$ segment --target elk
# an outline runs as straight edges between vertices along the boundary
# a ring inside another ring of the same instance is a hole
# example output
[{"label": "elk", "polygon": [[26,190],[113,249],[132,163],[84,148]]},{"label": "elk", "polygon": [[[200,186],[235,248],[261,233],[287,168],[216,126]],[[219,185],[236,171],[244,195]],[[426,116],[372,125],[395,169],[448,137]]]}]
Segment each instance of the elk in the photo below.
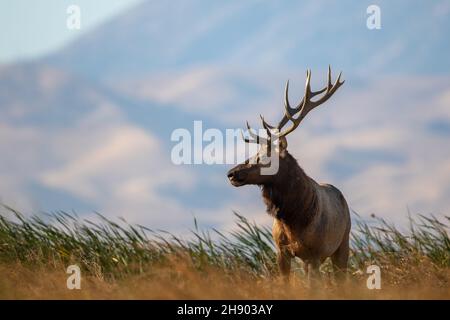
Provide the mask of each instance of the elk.
[{"label": "elk", "polygon": [[[349,236],[351,224],[349,209],[345,198],[337,188],[330,184],[320,184],[308,176],[298,164],[296,160],[287,150],[287,143],[286,136],[295,130],[310,111],[328,100],[344,82],[340,80],[341,72],[333,85],[331,81],[331,69],[329,65],[328,70],[328,84],[319,91],[310,91],[311,70],[307,70],[304,96],[296,107],[291,107],[288,98],[289,80],[286,84],[284,101],[285,107],[283,118],[276,127],[270,125],[261,117],[263,127],[267,133],[267,137],[254,133],[247,121],[248,137],[241,136],[246,143],[257,143],[261,145],[256,155],[228,171],[227,175],[231,184],[236,187],[247,185],[257,185],[261,187],[263,199],[267,208],[267,213],[274,218],[272,232],[277,251],[277,261],[280,272],[285,279],[289,279],[292,258],[297,257],[304,261],[305,271],[309,278],[316,273],[326,258],[331,257],[333,268],[338,276],[346,274],[349,251]],[[261,169],[270,165],[270,156],[273,151],[279,160],[277,173],[271,175],[261,174]],[[292,123],[288,128],[282,130],[288,122]],[[317,100],[311,99],[319,95]]]}]

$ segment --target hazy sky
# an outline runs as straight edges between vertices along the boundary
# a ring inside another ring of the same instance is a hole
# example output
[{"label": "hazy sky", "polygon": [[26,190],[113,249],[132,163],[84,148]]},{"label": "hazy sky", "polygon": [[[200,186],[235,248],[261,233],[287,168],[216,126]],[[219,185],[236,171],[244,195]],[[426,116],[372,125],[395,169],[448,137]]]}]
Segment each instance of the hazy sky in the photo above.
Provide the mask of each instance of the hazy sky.
[{"label": "hazy sky", "polygon": [[[31,58],[45,54],[61,47],[69,41],[86,32],[97,25],[140,2],[141,0],[52,0],[39,1],[19,0],[1,0],[0,5],[0,63],[9,62],[26,58]],[[66,11],[70,5],[78,5],[81,10],[81,30],[70,30],[65,26],[68,15]]]},{"label": "hazy sky", "polygon": [[[130,222],[171,230],[188,230],[194,214],[205,225],[221,228],[232,224],[234,210],[259,222],[270,223],[257,187],[233,188],[225,176],[231,165],[174,166],[170,153],[175,144],[170,138],[173,129],[184,128],[192,132],[193,122],[201,120],[204,127],[222,130],[242,128],[246,120],[258,128],[260,113],[272,124],[282,116],[284,83],[291,79],[290,100],[298,102],[303,92],[306,68],[312,68],[312,85],[315,90],[324,84],[327,66],[331,64],[335,76],[341,69],[346,83],[326,105],[314,111],[296,132],[289,136],[289,149],[309,175],[318,181],[334,184],[343,192],[353,210],[364,216],[374,213],[391,221],[406,221],[407,208],[413,213],[447,213],[450,206],[450,44],[450,1],[377,0],[381,14],[381,30],[371,30],[366,26],[367,10],[373,0],[210,1],[198,0],[144,1],[133,9],[136,0],[76,0],[3,1],[0,5],[0,110],[0,201],[25,213],[60,210],[75,211],[88,217],[94,210],[111,217],[123,216]],[[77,3],[81,10],[81,31],[71,31],[66,28],[67,6]]]}]

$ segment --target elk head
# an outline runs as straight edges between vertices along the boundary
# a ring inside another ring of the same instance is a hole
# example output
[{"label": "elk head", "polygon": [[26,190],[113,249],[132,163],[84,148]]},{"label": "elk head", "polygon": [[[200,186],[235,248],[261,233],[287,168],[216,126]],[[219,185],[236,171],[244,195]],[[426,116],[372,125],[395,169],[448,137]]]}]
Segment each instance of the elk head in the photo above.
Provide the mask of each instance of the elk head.
[{"label": "elk head", "polygon": [[[254,132],[247,123],[249,138],[245,138],[242,133],[243,138],[246,143],[256,143],[261,146],[256,155],[250,158],[228,171],[227,175],[232,185],[237,187],[248,184],[264,185],[269,184],[275,179],[278,174],[279,170],[274,175],[262,174],[260,169],[270,166],[271,159],[275,156],[278,157],[280,167],[283,167],[285,158],[287,157],[287,143],[286,136],[297,128],[308,112],[325,102],[331,97],[345,81],[340,81],[341,72],[333,85],[331,81],[331,69],[329,66],[327,86],[317,91],[311,91],[310,85],[311,71],[307,71],[304,97],[296,107],[291,107],[288,99],[289,81],[287,81],[285,91],[285,113],[282,119],[276,127],[270,125],[261,117],[263,127],[267,133],[267,137],[262,137]],[[290,120],[292,125],[283,131],[283,128]],[[320,94],[323,94],[317,100],[313,101],[311,99]]]}]

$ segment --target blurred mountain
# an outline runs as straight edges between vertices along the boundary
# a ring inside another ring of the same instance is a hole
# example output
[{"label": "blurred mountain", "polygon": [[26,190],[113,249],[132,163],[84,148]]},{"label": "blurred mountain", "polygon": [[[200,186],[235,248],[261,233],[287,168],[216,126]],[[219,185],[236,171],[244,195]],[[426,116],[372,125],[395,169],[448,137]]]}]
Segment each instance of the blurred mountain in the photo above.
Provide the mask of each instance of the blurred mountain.
[{"label": "blurred mountain", "polygon": [[450,99],[449,59],[450,47],[446,33],[450,26],[448,2],[396,1],[380,1],[382,29],[375,31],[366,28],[367,8],[372,1],[290,1],[263,3],[259,1],[175,1],[168,2],[146,1],[78,39],[63,49],[39,60],[0,67],[0,200],[35,210],[77,209],[86,212],[97,210],[110,216],[125,215],[129,220],[163,227],[190,223],[193,213],[212,226],[229,223],[232,219],[231,208],[259,218],[264,210],[257,188],[238,189],[230,187],[224,175],[230,165],[175,166],[170,162],[171,134],[176,127],[192,130],[193,120],[202,120],[204,128],[242,128],[246,119],[256,126],[261,112],[273,123],[281,117],[284,80],[292,79],[291,100],[299,99],[303,90],[305,68],[312,68],[314,87],[324,84],[326,68],[330,63],[335,71],[343,70],[346,84],[325,106],[315,110],[290,141],[290,149],[308,173],[319,181],[326,180],[340,187],[348,197],[352,208],[364,214],[375,212],[388,217],[403,216],[407,204],[416,212],[426,210],[441,212],[450,205],[447,195],[450,189],[449,144],[450,113],[448,106]]},{"label": "blurred mountain", "polygon": [[448,17],[450,6],[447,1],[435,1],[431,3],[420,1],[378,1],[381,11],[381,30],[369,30],[366,26],[367,8],[373,1],[319,1],[315,0],[274,2],[246,1],[229,1],[225,2],[193,0],[189,1],[176,0],[169,3],[154,1],[146,1],[123,15],[110,21],[62,50],[43,60],[53,65],[91,77],[112,80],[116,78],[143,76],[151,73],[182,69],[190,66],[205,65],[271,70],[279,68],[304,69],[308,67],[315,69],[331,64],[348,72],[355,72],[367,75],[375,73],[437,73],[444,74],[450,71],[450,62],[448,58],[450,43],[444,40],[450,25]]}]

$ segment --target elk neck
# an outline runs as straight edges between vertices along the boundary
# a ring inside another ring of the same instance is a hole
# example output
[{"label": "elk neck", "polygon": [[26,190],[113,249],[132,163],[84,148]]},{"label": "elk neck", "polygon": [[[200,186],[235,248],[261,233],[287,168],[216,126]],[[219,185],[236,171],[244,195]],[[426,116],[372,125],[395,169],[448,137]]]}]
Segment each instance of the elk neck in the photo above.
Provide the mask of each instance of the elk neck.
[{"label": "elk neck", "polygon": [[317,197],[315,185],[316,183],[309,177],[305,173],[294,158],[290,154],[286,152],[286,157],[280,163],[279,171],[274,177],[272,182],[261,186],[263,199],[267,207],[267,212],[275,218],[280,220],[289,225],[294,224],[298,226],[305,227],[310,223],[317,212]]}]

